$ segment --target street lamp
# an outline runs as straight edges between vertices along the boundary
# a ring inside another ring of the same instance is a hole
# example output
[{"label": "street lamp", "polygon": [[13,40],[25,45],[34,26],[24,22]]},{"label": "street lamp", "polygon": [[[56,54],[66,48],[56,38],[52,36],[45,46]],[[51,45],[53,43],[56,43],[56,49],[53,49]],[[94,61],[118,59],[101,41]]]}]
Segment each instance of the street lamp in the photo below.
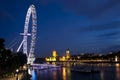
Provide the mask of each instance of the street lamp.
[{"label": "street lamp", "polygon": [[16,70],[16,78],[17,76],[16,80],[18,80],[18,74],[19,70],[17,68]]},{"label": "street lamp", "polygon": [[16,70],[17,74],[19,70],[17,68]]},{"label": "street lamp", "polygon": [[117,63],[118,59],[118,58],[119,57],[115,56],[115,60]]},{"label": "street lamp", "polygon": [[26,64],[25,66],[24,64],[23,69],[26,70],[27,68]]}]

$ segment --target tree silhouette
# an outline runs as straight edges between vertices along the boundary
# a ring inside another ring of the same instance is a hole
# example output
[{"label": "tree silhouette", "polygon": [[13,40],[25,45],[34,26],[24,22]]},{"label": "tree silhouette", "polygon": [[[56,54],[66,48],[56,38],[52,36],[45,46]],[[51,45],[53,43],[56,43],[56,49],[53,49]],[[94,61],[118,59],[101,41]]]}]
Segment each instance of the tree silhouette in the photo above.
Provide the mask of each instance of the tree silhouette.
[{"label": "tree silhouette", "polygon": [[17,53],[14,53],[7,49],[5,49],[4,44],[5,40],[1,38],[0,39],[0,75],[2,75],[8,73],[16,71],[15,70],[21,66],[22,66],[27,62],[27,58],[26,55],[21,52]]},{"label": "tree silhouette", "polygon": [[4,44],[5,40],[1,38],[0,39],[0,49],[4,49]]}]

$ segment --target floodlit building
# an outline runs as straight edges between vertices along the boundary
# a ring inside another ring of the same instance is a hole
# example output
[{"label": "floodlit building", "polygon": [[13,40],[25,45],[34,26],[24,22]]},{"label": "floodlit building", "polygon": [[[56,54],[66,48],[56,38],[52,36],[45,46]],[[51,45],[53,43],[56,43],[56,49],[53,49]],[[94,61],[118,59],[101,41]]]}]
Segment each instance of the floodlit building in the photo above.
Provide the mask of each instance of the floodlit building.
[{"label": "floodlit building", "polygon": [[47,61],[57,61],[58,55],[56,51],[57,50],[53,50],[52,52],[52,56],[51,57],[47,57],[46,60]]},{"label": "floodlit building", "polygon": [[70,50],[68,48],[66,51],[66,60],[70,59]]},{"label": "floodlit building", "polygon": [[52,57],[57,58],[58,55],[55,49],[54,51],[53,49],[52,53]]},{"label": "floodlit building", "polygon": [[65,55],[60,57],[58,57],[58,52],[57,54],[56,50],[53,50],[52,52],[52,56],[51,57],[47,57],[45,58],[47,62],[48,61],[68,61],[70,58],[70,50],[68,48],[65,52]]},{"label": "floodlit building", "polygon": [[59,58],[59,61],[66,61],[66,60],[65,56],[63,56]]}]

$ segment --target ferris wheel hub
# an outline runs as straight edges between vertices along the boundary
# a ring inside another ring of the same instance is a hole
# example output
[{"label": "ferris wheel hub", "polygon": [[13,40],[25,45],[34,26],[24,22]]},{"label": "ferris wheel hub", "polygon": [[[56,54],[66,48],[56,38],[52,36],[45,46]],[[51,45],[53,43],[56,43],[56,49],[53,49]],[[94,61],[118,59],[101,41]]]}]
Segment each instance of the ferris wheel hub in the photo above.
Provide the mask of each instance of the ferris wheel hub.
[{"label": "ferris wheel hub", "polygon": [[31,36],[31,34],[30,33],[24,34],[25,33],[20,33],[20,35],[25,36]]}]

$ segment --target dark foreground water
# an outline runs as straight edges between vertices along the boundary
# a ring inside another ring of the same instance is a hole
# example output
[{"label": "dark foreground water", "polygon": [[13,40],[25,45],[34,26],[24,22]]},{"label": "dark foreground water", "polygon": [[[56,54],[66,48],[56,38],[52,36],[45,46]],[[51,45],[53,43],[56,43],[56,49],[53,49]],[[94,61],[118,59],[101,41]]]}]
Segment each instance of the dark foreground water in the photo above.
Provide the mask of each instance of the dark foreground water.
[{"label": "dark foreground water", "polygon": [[[117,64],[113,63],[115,64],[109,63],[105,63],[89,64],[74,63],[70,64],[72,63],[64,63],[62,64],[68,67],[54,68],[45,70],[37,71],[33,71],[32,76],[32,80],[120,80],[120,64],[116,63]],[[98,69],[101,71],[98,73],[79,73],[71,72],[70,67],[72,66],[83,67],[87,68],[86,67],[89,69],[92,67],[96,68],[94,69]]]}]

